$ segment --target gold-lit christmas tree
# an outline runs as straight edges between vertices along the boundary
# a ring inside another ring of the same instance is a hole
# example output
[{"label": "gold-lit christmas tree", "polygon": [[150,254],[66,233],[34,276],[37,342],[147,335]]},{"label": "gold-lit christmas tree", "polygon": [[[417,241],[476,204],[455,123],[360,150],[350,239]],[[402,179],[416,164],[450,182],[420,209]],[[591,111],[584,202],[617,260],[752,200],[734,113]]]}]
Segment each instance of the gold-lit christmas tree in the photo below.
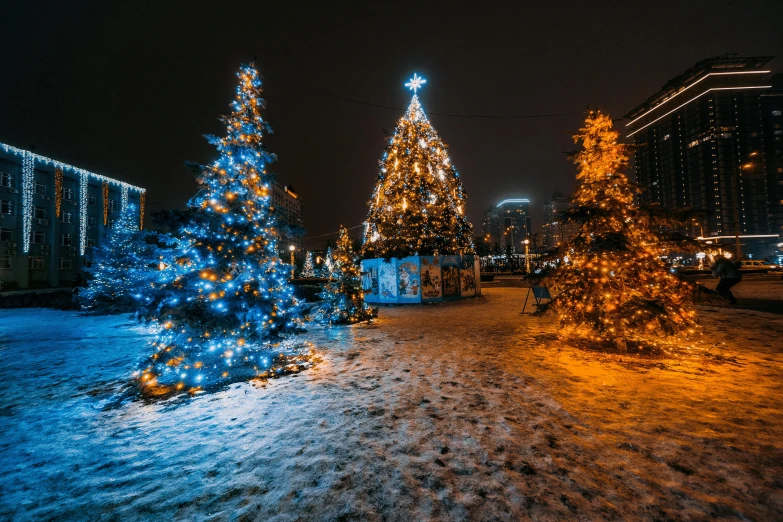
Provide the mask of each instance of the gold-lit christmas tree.
[{"label": "gold-lit christmas tree", "polygon": [[365,225],[363,257],[402,257],[414,255],[457,254],[473,250],[472,228],[465,215],[466,196],[460,178],[449,157],[448,150],[428,120],[415,93],[425,80],[415,75],[407,85],[415,92],[410,103],[380,161],[380,173],[370,204],[370,211]]},{"label": "gold-lit christmas tree", "polygon": [[557,293],[550,306],[557,312],[566,331],[597,339],[617,340],[646,338],[655,335],[689,334],[695,331],[695,313],[692,306],[690,285],[668,271],[660,258],[662,251],[659,234],[634,204],[634,190],[622,171],[628,162],[629,153],[626,146],[617,142],[618,132],[614,130],[611,118],[598,111],[589,111],[584,127],[574,137],[575,142],[582,142],[583,149],[573,154],[573,161],[578,167],[578,185],[567,218],[582,223],[576,236],[558,251],[560,262],[547,282]]}]

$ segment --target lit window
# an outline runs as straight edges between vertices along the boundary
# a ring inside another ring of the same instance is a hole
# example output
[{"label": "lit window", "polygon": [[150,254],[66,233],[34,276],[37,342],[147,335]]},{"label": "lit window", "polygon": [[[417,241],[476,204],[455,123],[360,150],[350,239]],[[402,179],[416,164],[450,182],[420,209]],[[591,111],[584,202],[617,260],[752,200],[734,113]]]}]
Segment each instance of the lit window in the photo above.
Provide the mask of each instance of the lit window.
[{"label": "lit window", "polygon": [[44,183],[36,181],[35,184],[35,194],[44,195],[46,194],[46,186]]},{"label": "lit window", "polygon": [[72,262],[71,258],[67,257],[60,257],[59,260],[59,269],[62,270],[70,270],[72,267]]},{"label": "lit window", "polygon": [[4,255],[0,256],[0,269],[11,269],[11,256],[9,255]]},{"label": "lit window", "polygon": [[44,270],[44,258],[41,256],[32,256],[28,258],[28,265],[29,269],[40,270]]},{"label": "lit window", "polygon": [[783,115],[782,111],[778,110],[774,110],[770,113],[774,116],[781,116],[782,113]]}]

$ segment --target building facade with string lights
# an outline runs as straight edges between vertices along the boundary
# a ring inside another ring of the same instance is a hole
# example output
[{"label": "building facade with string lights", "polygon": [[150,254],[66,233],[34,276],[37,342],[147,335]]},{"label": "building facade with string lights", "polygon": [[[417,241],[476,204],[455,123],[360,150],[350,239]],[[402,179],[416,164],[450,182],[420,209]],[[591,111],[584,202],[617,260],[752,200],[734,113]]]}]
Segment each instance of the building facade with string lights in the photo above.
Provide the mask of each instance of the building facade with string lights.
[{"label": "building facade with string lights", "polygon": [[711,239],[713,243],[732,243],[737,233],[747,245],[763,243],[778,244],[778,237],[783,231],[783,102],[782,75],[773,75],[767,66],[773,57],[741,57],[726,55],[701,61],[682,74],[670,80],[657,92],[627,114],[626,135],[635,145],[635,166],[637,181],[641,187],[640,204],[659,205],[665,209],[686,209],[697,211],[687,224],[685,232],[689,235]]},{"label": "building facade with string lights", "polygon": [[483,228],[484,236],[492,245],[498,244],[502,252],[506,252],[507,244],[511,246],[512,254],[524,250],[522,243],[526,239],[530,239],[531,229],[531,221],[529,209],[530,200],[526,198],[507,198],[484,212]]},{"label": "building facade with string lights", "polygon": [[143,225],[145,199],[145,189],[9,145],[0,143],[0,280],[4,289],[54,287],[71,284],[75,277],[89,261],[90,249],[100,241],[103,234],[130,204],[138,216],[139,226]]}]

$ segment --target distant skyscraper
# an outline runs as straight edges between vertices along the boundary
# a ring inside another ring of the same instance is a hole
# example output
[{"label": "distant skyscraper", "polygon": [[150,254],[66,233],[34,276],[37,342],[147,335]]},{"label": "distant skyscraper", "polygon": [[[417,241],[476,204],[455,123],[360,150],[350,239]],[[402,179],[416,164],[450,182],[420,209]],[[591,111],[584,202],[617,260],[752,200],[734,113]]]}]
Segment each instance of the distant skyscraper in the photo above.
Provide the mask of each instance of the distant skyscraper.
[{"label": "distant skyscraper", "polygon": [[781,76],[772,77],[766,66],[772,57],[739,57],[727,55],[701,61],[664,85],[662,89],[627,114],[626,135],[634,140],[636,176],[641,189],[640,203],[644,205],[658,204],[666,209],[692,209],[705,211],[704,217],[691,219],[686,232],[696,236],[725,236],[735,234],[738,215],[740,234],[780,234],[783,230],[783,91],[779,87]]},{"label": "distant skyscraper", "polygon": [[484,213],[483,232],[492,246],[497,242],[504,253],[507,244],[511,244],[513,253],[524,249],[521,244],[525,239],[529,239],[531,231],[531,224],[529,210],[529,200],[522,198],[512,198],[504,200]]},{"label": "distant skyscraper", "polygon": [[542,226],[542,241],[541,245],[542,249],[547,250],[554,248],[569,240],[575,233],[579,226],[575,223],[566,223],[563,218],[562,213],[570,208],[570,199],[557,191],[543,204],[544,218],[544,222]]}]

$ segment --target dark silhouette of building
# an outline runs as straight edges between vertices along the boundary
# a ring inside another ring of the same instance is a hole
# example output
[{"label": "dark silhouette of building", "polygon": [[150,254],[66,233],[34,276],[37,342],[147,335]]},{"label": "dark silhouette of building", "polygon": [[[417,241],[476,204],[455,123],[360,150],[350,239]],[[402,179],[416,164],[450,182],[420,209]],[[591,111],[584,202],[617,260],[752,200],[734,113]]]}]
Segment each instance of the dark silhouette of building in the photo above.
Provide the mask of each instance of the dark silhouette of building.
[{"label": "dark silhouette of building", "polygon": [[725,55],[704,60],[666,83],[663,88],[627,114],[626,134],[635,144],[635,165],[637,180],[642,190],[639,200],[642,205],[658,205],[666,209],[689,209],[705,212],[687,222],[686,231],[689,235],[731,239],[738,233],[743,236],[780,234],[783,230],[783,93],[780,75],[773,77],[766,65],[773,57],[744,57]]},{"label": "dark silhouette of building", "polygon": [[569,198],[557,191],[543,204],[544,218],[544,222],[542,226],[542,233],[541,246],[543,250],[549,250],[558,246],[566,242],[573,237],[578,229],[578,224],[565,221],[562,214],[570,208],[571,204]]},{"label": "dark silhouette of building", "polygon": [[523,198],[510,198],[502,201],[497,205],[485,211],[483,227],[484,237],[491,245],[498,244],[502,252],[506,252],[507,245],[511,246],[511,252],[524,251],[522,243],[525,239],[530,239],[531,227],[529,208],[530,200]]}]

